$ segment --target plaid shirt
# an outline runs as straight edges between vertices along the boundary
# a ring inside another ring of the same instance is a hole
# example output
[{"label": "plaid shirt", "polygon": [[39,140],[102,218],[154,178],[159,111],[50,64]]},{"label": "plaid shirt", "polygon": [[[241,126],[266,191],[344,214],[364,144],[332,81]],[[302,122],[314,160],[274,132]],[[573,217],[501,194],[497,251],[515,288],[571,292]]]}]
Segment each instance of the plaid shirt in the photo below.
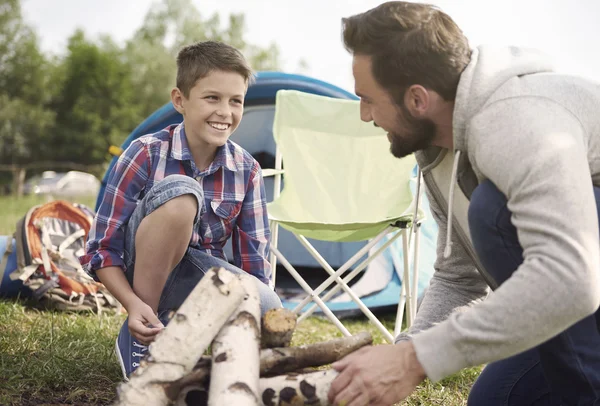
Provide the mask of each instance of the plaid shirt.
[{"label": "plaid shirt", "polygon": [[268,258],[270,233],[266,208],[266,198],[261,170],[257,161],[245,150],[231,141],[218,148],[214,161],[202,172],[196,168],[189,149],[183,124],[170,126],[154,134],[143,136],[134,141],[120,157],[110,176],[86,245],[86,254],[79,259],[83,266],[93,278],[96,270],[110,266],[118,266],[125,269],[123,258],[124,244],[124,227],[139,202],[155,183],[172,174],[182,174],[192,177],[201,182],[204,195],[204,207],[201,211],[200,220],[192,235],[190,246],[226,260],[223,248],[229,238],[233,235],[232,243],[234,264],[267,284],[270,280],[271,268]]}]

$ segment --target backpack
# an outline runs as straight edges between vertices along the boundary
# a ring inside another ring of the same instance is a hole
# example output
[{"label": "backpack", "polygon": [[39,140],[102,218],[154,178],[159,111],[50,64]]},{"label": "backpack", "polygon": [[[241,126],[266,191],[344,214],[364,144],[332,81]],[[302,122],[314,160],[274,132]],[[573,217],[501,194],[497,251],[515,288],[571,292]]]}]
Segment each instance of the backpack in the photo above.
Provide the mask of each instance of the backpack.
[{"label": "backpack", "polygon": [[94,213],[84,205],[57,200],[31,208],[24,217],[18,221],[15,234],[17,267],[10,275],[10,280],[22,282],[24,288],[29,289],[32,297],[50,308],[75,311],[86,310],[101,312],[105,310],[121,311],[121,307],[119,303],[101,283],[95,281],[83,269],[78,258],[84,253],[86,240],[92,224]]}]

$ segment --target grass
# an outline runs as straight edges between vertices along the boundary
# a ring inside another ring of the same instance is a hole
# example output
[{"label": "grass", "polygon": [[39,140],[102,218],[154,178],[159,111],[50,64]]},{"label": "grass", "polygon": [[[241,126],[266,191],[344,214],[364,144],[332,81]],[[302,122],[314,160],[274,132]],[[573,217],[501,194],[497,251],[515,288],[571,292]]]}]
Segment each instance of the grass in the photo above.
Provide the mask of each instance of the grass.
[{"label": "grass", "polygon": [[[104,314],[100,316],[91,313],[77,314],[39,310],[22,300],[0,300],[0,405],[100,405],[109,404],[115,400],[116,389],[122,377],[113,352],[115,337],[125,316]],[[419,388],[403,405],[465,405],[470,387],[480,372],[480,368],[472,368],[436,384],[426,381]],[[295,333],[292,346],[323,341],[342,336],[332,324],[319,318],[313,317],[300,324]],[[16,199],[0,197],[0,235],[12,234],[16,222],[31,206],[42,202],[39,198],[31,197]],[[381,334],[363,318],[353,318],[343,321],[351,332],[370,331],[376,344],[384,343]],[[383,322],[389,329],[393,329],[394,315],[383,315]],[[79,201],[93,208],[93,199],[83,199]]]}]

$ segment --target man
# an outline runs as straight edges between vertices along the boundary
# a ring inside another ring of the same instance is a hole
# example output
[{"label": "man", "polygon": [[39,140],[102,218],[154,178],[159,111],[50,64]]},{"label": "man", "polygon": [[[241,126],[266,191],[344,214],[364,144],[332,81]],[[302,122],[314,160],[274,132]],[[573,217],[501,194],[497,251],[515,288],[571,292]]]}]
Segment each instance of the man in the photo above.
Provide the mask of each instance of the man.
[{"label": "man", "polygon": [[467,39],[449,16],[430,5],[390,1],[364,13],[343,20],[344,45],[352,54],[356,93],[361,99],[361,118],[387,130],[393,156],[401,157],[416,152],[433,214],[439,226],[437,269],[411,329],[397,338],[396,344],[365,348],[333,365],[340,372],[329,392],[331,402],[348,406],[392,404],[408,396],[425,377],[435,382],[466,367],[489,363],[470,392],[469,405],[600,405],[599,260],[598,206],[600,187],[600,85],[555,73],[541,54],[526,49],[482,47],[470,49]]}]

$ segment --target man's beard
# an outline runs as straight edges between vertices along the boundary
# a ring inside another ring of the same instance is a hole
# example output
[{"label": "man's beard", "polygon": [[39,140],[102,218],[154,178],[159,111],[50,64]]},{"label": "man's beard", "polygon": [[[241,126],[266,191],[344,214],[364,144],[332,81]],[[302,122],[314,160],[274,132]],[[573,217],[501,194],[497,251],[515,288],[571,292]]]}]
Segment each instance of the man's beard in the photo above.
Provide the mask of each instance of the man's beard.
[{"label": "man's beard", "polygon": [[390,146],[390,151],[396,158],[402,158],[415,152],[427,148],[431,145],[436,133],[436,125],[431,119],[417,119],[412,116],[406,107],[402,104],[399,108],[399,116],[406,129],[401,134],[389,132]]}]

